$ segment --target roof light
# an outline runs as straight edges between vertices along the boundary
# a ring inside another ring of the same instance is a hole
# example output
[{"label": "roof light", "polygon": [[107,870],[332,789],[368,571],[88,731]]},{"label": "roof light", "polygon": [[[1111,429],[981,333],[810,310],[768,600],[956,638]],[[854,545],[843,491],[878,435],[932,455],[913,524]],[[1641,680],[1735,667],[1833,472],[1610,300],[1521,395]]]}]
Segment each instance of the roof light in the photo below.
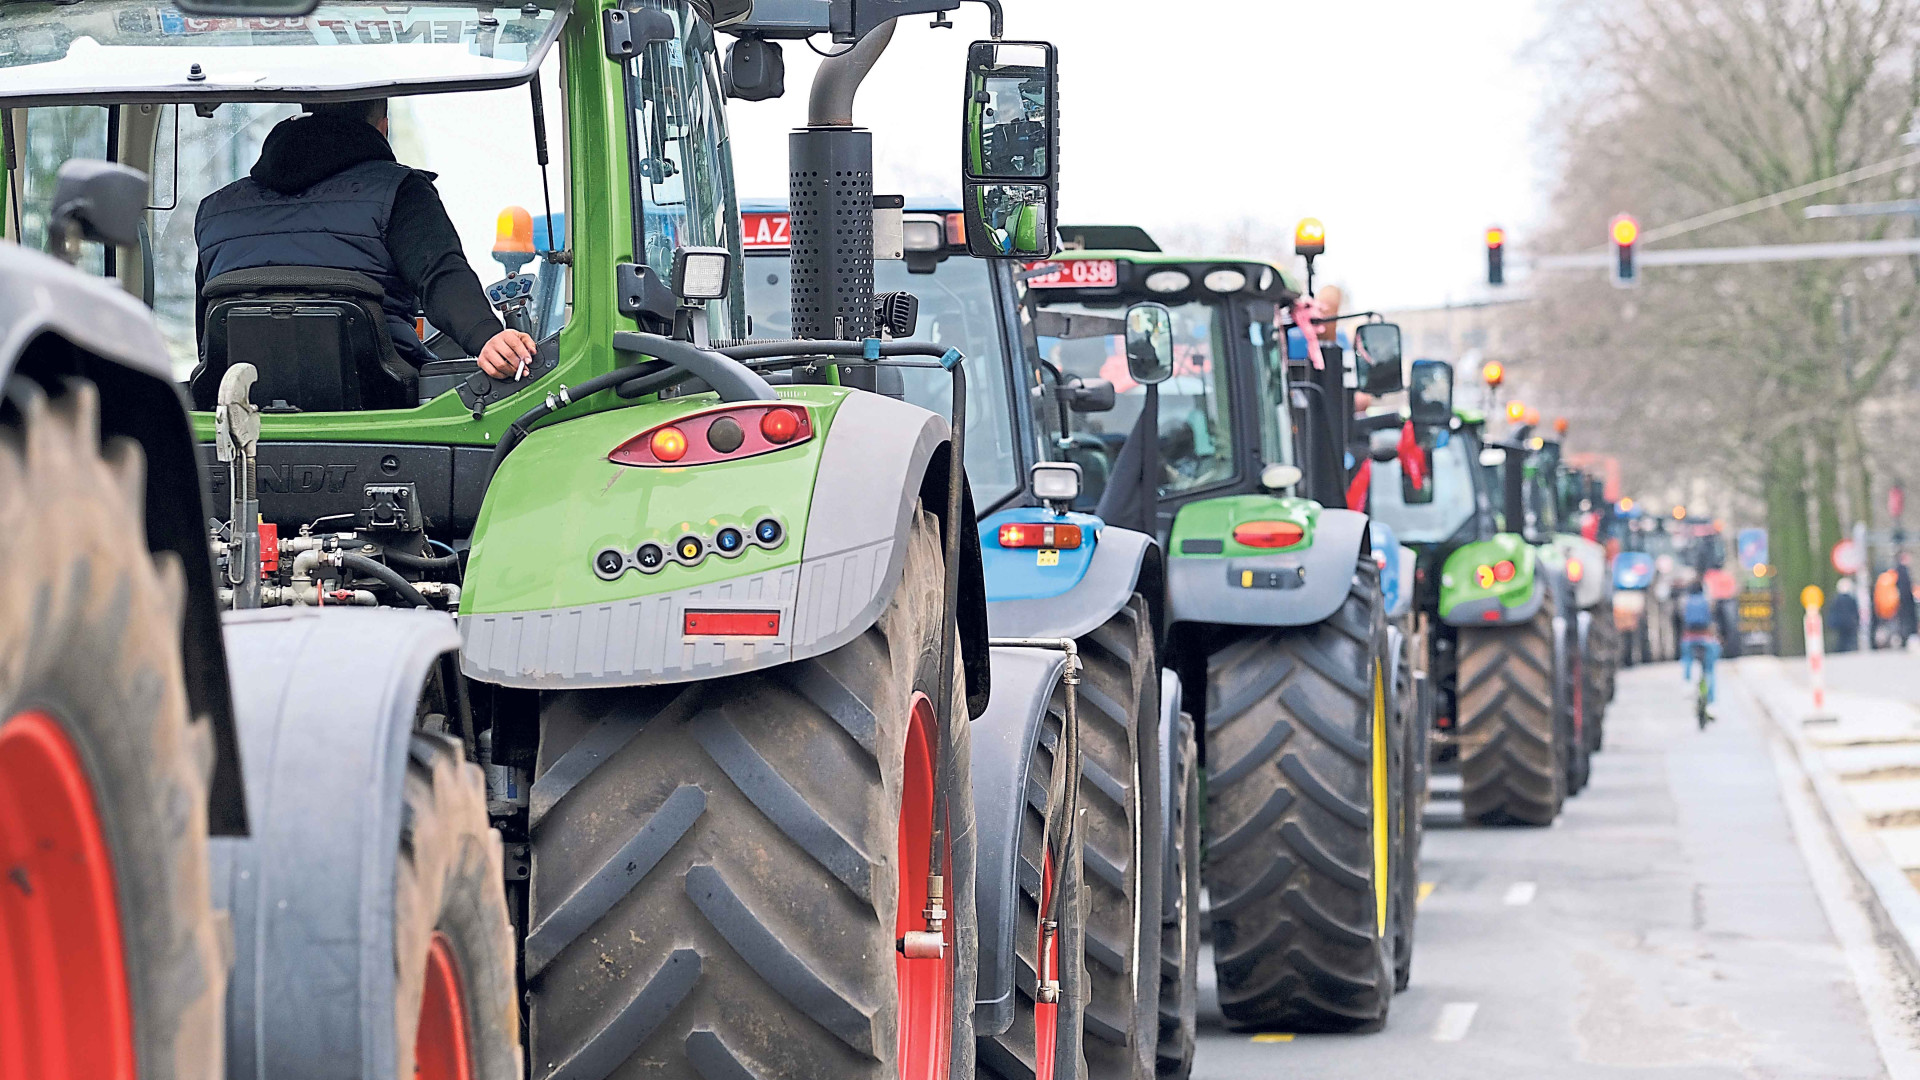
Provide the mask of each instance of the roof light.
[{"label": "roof light", "polygon": [[1517,423],[1524,419],[1526,408],[1522,402],[1512,401],[1506,407],[1506,415],[1509,420]]},{"label": "roof light", "polygon": [[1079,525],[1042,523],[1010,523],[999,526],[997,538],[1000,547],[1006,549],[1078,549],[1083,541],[1082,529]]},{"label": "roof light", "polygon": [[684,300],[718,300],[726,295],[732,253],[725,248],[713,247],[682,247],[675,252],[671,273],[671,286],[674,293]]},{"label": "roof light", "polygon": [[1565,436],[1569,429],[1570,425],[1569,421],[1566,417],[1562,416],[1554,418],[1553,425],[1554,430],[1558,435]]},{"label": "roof light", "polygon": [[1165,269],[1149,274],[1144,281],[1146,289],[1155,293],[1166,294],[1177,293],[1189,287],[1192,278],[1186,273],[1180,270]]},{"label": "roof light", "polygon": [[1286,548],[1300,543],[1304,536],[1304,528],[1295,522],[1287,521],[1257,521],[1241,523],[1235,527],[1232,534],[1235,541],[1245,546],[1261,548]]},{"label": "roof light", "polygon": [[1208,272],[1203,278],[1203,286],[1214,293],[1234,293],[1244,288],[1247,283],[1246,275],[1238,269],[1224,268]]},{"label": "roof light", "polygon": [[1308,217],[1300,220],[1296,226],[1294,241],[1295,255],[1311,257],[1325,253],[1325,228],[1321,221],[1315,218]]},{"label": "roof light", "polygon": [[1482,378],[1489,387],[1498,387],[1504,382],[1504,365],[1498,361],[1489,361],[1482,366],[1481,371]]},{"label": "roof light", "polygon": [[494,254],[511,253],[521,253],[530,254],[534,252],[532,219],[529,211],[522,207],[515,205],[501,209],[496,222],[496,237],[493,248]]}]

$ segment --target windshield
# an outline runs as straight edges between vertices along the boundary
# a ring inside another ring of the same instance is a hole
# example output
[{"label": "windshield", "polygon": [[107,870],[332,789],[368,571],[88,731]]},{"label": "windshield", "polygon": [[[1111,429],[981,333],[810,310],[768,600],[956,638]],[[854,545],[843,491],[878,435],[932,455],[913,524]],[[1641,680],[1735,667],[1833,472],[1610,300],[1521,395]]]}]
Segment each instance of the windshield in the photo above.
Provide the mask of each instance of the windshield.
[{"label": "windshield", "polygon": [[630,134],[637,212],[645,215],[644,261],[665,283],[670,277],[675,251],[681,247],[726,247],[732,254],[733,277],[727,299],[708,303],[709,331],[714,338],[745,337],[740,305],[742,256],[729,140],[713,30],[678,0],[639,0],[633,7],[666,12],[675,22],[677,37],[651,43],[629,69],[627,90],[634,113]]},{"label": "windshield", "polygon": [[[1293,464],[1292,421],[1286,382],[1287,359],[1283,332],[1256,312],[1249,322],[1248,332],[1258,366],[1255,380],[1258,393],[1263,465]],[[1268,318],[1277,313],[1269,309]]]},{"label": "windshield", "polygon": [[559,29],[551,0],[521,5],[329,3],[303,18],[186,16],[171,6],[139,0],[89,0],[85,3],[0,0],[0,97],[42,101],[114,95],[179,100],[202,95],[262,99],[308,92],[466,79],[498,82],[524,72]]},{"label": "windshield", "polygon": [[1404,501],[1401,468],[1398,458],[1374,464],[1371,470],[1370,514],[1390,526],[1399,540],[1405,543],[1430,544],[1448,540],[1473,519],[1478,503],[1472,470],[1477,467],[1468,457],[1473,451],[1472,441],[1450,433],[1443,433],[1444,440],[1427,454],[1432,471],[1433,501],[1413,504]]},{"label": "windshield", "polygon": [[[151,303],[178,376],[184,378],[199,358],[195,319],[198,253],[194,223],[202,199],[249,174],[273,126],[299,112],[294,104],[226,103],[205,117],[192,107],[145,105],[121,107],[119,157],[154,177],[140,266],[113,268]],[[525,207],[536,222],[535,246],[546,249],[542,177],[535,153],[530,91],[525,86],[506,89],[392,98],[388,104],[389,141],[398,162],[435,173],[433,183],[458,236],[462,254],[483,285],[506,277],[506,268],[492,257],[498,217],[507,206]],[[58,166],[69,157],[107,158],[108,108],[88,105],[28,109],[21,170],[20,231],[25,246],[45,250],[47,220]],[[550,54],[541,71],[551,158],[548,174],[556,215],[564,216],[567,174],[558,57]],[[521,271],[539,281],[550,275],[555,281],[539,293],[554,302],[533,324],[537,338],[555,333],[565,320],[565,267],[539,259]],[[107,273],[102,251],[89,250],[83,267]],[[566,242],[563,224],[554,231]]]},{"label": "windshield", "polygon": [[[967,412],[965,463],[975,503],[983,514],[1025,488],[1017,451],[1005,352],[994,300],[991,270],[985,261],[961,257],[943,259],[933,274],[911,274],[903,261],[881,260],[875,263],[875,292],[905,290],[920,298],[919,321],[914,338],[960,349],[966,358]],[[754,338],[791,338],[789,259],[783,254],[754,255],[747,263],[745,298]],[[945,372],[923,369],[882,369],[883,390],[893,376],[901,377],[905,399],[944,416],[950,415],[951,383]]]},{"label": "windshield", "polygon": [[[1159,449],[1164,479],[1159,492],[1164,495],[1191,491],[1229,480],[1234,476],[1227,368],[1226,320],[1217,305],[1190,301],[1174,308],[1174,363],[1172,376],[1159,386]],[[1042,356],[1070,376],[1106,378],[1117,390],[1114,410],[1098,413],[1073,414],[1074,442],[1084,450],[1104,453],[1109,468],[1137,422],[1145,402],[1145,388],[1129,377],[1122,335],[1110,335],[1068,339],[1040,336]],[[1093,306],[1078,302],[1049,301],[1037,291],[1033,294],[1055,312],[1119,317],[1124,309],[1115,305]]]}]

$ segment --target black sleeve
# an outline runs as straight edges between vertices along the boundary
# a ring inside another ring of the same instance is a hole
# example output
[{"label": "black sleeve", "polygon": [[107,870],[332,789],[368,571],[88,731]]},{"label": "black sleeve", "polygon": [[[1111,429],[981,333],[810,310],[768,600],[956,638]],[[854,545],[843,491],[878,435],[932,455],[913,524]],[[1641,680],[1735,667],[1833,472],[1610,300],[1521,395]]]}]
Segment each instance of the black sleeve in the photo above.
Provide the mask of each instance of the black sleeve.
[{"label": "black sleeve", "polygon": [[477,356],[488,340],[503,329],[483,293],[480,280],[466,261],[457,232],[431,181],[416,172],[402,182],[396,194],[387,232],[387,246],[402,279],[415,289],[429,322],[461,344],[468,354]]}]

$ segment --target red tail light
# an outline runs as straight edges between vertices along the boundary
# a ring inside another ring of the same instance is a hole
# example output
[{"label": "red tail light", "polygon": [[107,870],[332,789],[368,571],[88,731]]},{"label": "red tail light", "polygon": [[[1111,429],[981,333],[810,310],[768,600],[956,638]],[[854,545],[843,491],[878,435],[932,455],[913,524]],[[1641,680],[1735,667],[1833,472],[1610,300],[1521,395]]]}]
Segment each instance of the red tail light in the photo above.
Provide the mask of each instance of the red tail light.
[{"label": "red tail light", "polygon": [[1264,548],[1283,548],[1298,544],[1304,537],[1304,527],[1292,522],[1278,521],[1259,521],[1242,523],[1234,528],[1233,535],[1235,541],[1246,546]]},{"label": "red tail light", "polygon": [[1511,561],[1504,560],[1493,565],[1493,575],[1496,581],[1505,583],[1513,579],[1516,572],[1515,564]]},{"label": "red tail light", "polygon": [[797,405],[756,403],[725,406],[679,418],[646,430],[616,447],[608,456],[614,463],[639,467],[689,466],[713,462],[735,460],[783,449],[808,441],[813,434],[809,410]]},{"label": "red tail light", "polygon": [[1566,571],[1569,582],[1578,583],[1584,578],[1584,565],[1578,558],[1569,558],[1566,565]]},{"label": "red tail light", "polygon": [[687,610],[683,619],[684,634],[690,636],[778,636],[780,628],[780,613],[776,611],[699,611]]},{"label": "red tail light", "polygon": [[998,527],[998,542],[1000,547],[1010,549],[1034,548],[1077,549],[1082,545],[1082,532],[1080,526],[1067,524],[1009,523]]}]

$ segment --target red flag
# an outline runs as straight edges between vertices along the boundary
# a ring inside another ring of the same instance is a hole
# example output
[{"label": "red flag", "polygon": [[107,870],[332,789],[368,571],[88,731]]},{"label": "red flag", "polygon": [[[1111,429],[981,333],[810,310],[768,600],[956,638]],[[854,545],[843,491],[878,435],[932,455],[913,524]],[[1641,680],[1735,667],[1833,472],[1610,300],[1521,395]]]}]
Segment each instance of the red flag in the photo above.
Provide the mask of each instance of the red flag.
[{"label": "red flag", "polygon": [[1429,472],[1428,465],[1424,450],[1419,444],[1413,426],[1409,420],[1403,426],[1397,449],[1403,472],[1414,490],[1424,490]]},{"label": "red flag", "polygon": [[1363,459],[1354,474],[1346,493],[1346,503],[1348,509],[1365,511],[1370,490],[1371,470],[1371,459]]}]

